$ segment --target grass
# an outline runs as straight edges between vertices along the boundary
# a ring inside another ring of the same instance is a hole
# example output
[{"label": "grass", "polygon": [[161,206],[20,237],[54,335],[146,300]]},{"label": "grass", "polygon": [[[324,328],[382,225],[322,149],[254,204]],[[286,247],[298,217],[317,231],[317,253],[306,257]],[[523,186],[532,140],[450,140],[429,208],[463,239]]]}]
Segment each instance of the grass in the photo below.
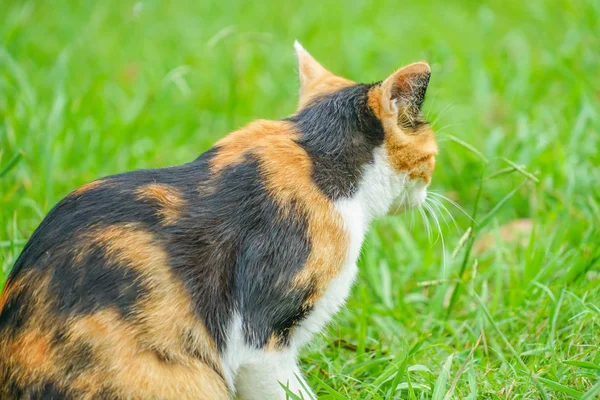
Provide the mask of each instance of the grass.
[{"label": "grass", "polygon": [[[431,238],[418,213],[379,220],[370,232],[360,260],[360,277],[346,308],[325,335],[303,353],[303,369],[322,399],[438,399],[561,398],[594,399],[600,392],[600,106],[600,3],[593,0],[387,3],[383,1],[324,0],[302,7],[285,2],[128,1],[47,2],[6,0],[0,10],[0,283],[8,272],[31,233],[54,204],[73,189],[97,177],[132,169],[164,166],[186,162],[207,149],[217,138],[255,118],[281,118],[294,112],[298,87],[292,45],[295,37],[333,72],[365,82],[383,79],[398,66],[425,58],[431,63],[433,72],[425,111],[438,132],[441,151],[431,190],[448,196],[474,216],[475,223],[444,200],[457,222],[439,220],[445,249],[441,245],[433,217]],[[514,240],[517,222],[524,226],[524,236]]]}]

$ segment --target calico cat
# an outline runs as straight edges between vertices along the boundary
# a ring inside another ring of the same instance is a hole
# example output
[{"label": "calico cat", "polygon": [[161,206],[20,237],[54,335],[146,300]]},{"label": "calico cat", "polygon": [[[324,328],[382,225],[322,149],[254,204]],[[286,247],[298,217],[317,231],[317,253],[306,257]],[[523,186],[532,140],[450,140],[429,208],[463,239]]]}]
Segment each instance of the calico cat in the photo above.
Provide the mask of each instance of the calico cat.
[{"label": "calico cat", "polygon": [[280,121],[258,120],[228,135],[196,160],[180,166],[130,172],[103,178],[81,187],[59,202],[35,231],[12,269],[0,300],[0,399],[229,399],[235,396],[245,400],[286,399],[284,386],[305,398],[315,398],[298,370],[297,353],[327,323],[344,302],[357,273],[356,261],[370,221],[393,210],[421,206],[434,169],[437,148],[434,135],[420,113],[430,75],[430,67],[421,61],[402,68],[380,83],[359,84],[331,74],[296,42],[301,86],[298,112]]}]

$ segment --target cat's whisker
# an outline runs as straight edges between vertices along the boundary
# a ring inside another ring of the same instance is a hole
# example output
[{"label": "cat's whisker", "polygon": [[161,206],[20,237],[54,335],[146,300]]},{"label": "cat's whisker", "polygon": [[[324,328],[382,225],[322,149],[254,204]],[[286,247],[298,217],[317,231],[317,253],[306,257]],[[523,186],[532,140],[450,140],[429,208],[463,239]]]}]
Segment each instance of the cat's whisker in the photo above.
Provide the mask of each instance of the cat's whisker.
[{"label": "cat's whisker", "polygon": [[453,214],[450,211],[439,199],[433,198],[432,199],[436,201],[435,202],[449,217],[453,223],[454,226],[457,231],[460,231],[460,229]]},{"label": "cat's whisker", "polygon": [[433,225],[429,219],[429,215],[431,215],[431,207],[429,207],[426,203],[422,203],[420,208],[422,208],[427,218],[427,221],[431,227],[431,236],[429,237],[429,241],[432,241],[431,246],[433,247],[437,242],[439,238],[439,233],[433,240],[433,235],[434,231],[433,230],[434,226]]},{"label": "cat's whisker", "polygon": [[[432,234],[433,232],[433,228],[435,227],[437,228],[438,221],[434,211],[433,210],[430,205],[425,202],[421,205],[425,211],[426,215],[431,215],[431,216],[434,220],[434,224],[430,224],[432,225]],[[433,242],[432,245],[433,246],[436,244],[439,239],[440,235],[439,230],[438,228],[438,233]]]},{"label": "cat's whisker", "polygon": [[441,211],[439,207],[435,202],[435,198],[430,197],[426,197],[425,200],[425,202],[429,204],[439,215],[443,220],[447,228],[448,226],[449,228],[449,223],[445,215]]},{"label": "cat's whisker", "polygon": [[430,205],[425,202],[423,205],[431,214],[437,227],[440,240],[441,240],[442,246],[442,263],[444,274],[445,276],[446,266],[446,253],[445,242],[442,229],[437,216],[435,212]]},{"label": "cat's whisker", "polygon": [[450,123],[452,124],[447,124],[441,127],[442,128],[438,128],[434,131],[436,132],[436,137],[440,134],[446,129],[457,126],[464,125],[461,123]]},{"label": "cat's whisker", "polygon": [[[432,126],[436,125],[435,124],[445,113],[450,111],[455,108],[455,105],[451,104],[449,104],[442,109],[442,110],[431,123],[430,125]],[[437,132],[437,129],[436,130]]]},{"label": "cat's whisker", "polygon": [[431,240],[432,236],[430,225],[430,223],[427,217],[422,208],[423,207],[418,207],[417,209],[421,215],[424,221],[428,236],[429,240]]},{"label": "cat's whisker", "polygon": [[438,209],[439,210],[442,217],[444,213],[441,211],[444,211],[452,222],[457,231],[461,231],[453,215],[448,209],[438,198],[432,197],[428,197],[428,199],[433,203],[431,204],[435,204]]},{"label": "cat's whisker", "polygon": [[430,191],[431,194],[449,202],[449,203],[455,207],[471,220],[471,221],[476,222],[471,216],[471,215],[466,212],[463,208],[454,201],[451,199],[441,194],[436,192]]}]

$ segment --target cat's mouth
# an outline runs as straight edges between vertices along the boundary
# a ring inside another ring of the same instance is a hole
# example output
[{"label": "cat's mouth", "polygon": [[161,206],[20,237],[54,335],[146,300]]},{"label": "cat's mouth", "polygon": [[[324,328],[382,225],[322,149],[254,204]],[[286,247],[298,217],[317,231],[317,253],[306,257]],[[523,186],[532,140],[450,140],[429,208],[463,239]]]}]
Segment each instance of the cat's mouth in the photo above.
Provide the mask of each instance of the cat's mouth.
[{"label": "cat's mouth", "polygon": [[410,209],[417,208],[423,205],[427,197],[427,184],[420,182],[411,183],[405,188],[405,192],[398,197],[393,203],[388,214],[392,215],[398,215]]},{"label": "cat's mouth", "polygon": [[413,196],[410,196],[411,200],[410,201],[409,208],[414,208],[419,207],[423,204],[424,204],[427,197],[427,186],[425,185],[421,188],[420,188],[414,192]]}]

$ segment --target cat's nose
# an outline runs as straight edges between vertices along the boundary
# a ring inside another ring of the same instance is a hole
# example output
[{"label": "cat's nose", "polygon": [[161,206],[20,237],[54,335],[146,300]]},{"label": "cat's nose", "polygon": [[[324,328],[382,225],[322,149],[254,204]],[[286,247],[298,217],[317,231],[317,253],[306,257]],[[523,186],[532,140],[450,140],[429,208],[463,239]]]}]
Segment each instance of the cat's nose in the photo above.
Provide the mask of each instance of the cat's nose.
[{"label": "cat's nose", "polygon": [[421,180],[427,185],[431,184],[432,175],[435,168],[435,155],[431,155],[424,160],[419,167],[420,173],[417,177]]},{"label": "cat's nose", "polygon": [[431,155],[426,161],[427,165],[432,174],[435,168],[435,162],[436,164],[435,156]]}]

